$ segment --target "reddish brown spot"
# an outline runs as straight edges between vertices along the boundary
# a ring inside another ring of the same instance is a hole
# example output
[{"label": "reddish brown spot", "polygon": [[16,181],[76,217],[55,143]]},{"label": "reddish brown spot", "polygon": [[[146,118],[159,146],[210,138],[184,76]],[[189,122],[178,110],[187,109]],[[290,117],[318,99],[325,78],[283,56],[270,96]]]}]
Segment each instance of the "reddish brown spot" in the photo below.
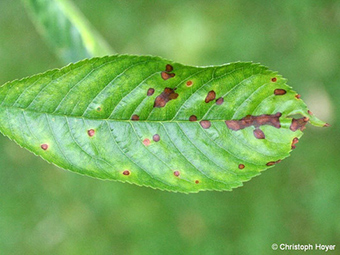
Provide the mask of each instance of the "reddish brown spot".
[{"label": "reddish brown spot", "polygon": [[305,126],[309,120],[309,118],[305,117],[304,117],[297,119],[293,118],[292,121],[291,125],[290,126],[290,130],[294,132],[298,130],[299,128],[302,132],[305,128]]},{"label": "reddish brown spot", "polygon": [[203,127],[201,128],[207,129],[211,127],[211,122],[207,120],[203,120],[199,122],[201,123],[199,124]]},{"label": "reddish brown spot", "polygon": [[195,183],[198,184],[199,184],[199,180],[195,180]]},{"label": "reddish brown spot", "polygon": [[217,99],[216,102],[217,105],[221,105],[224,101],[225,100],[221,97]]},{"label": "reddish brown spot", "polygon": [[146,146],[149,146],[151,143],[150,139],[147,138],[143,140],[143,144]]},{"label": "reddish brown spot", "polygon": [[243,164],[239,164],[238,167],[240,169],[244,169],[245,167],[245,165]]},{"label": "reddish brown spot", "polygon": [[174,174],[177,178],[180,174],[180,172],[178,171],[174,171]]},{"label": "reddish brown spot", "polygon": [[286,90],[282,89],[275,89],[274,92],[275,95],[282,95],[286,94]]},{"label": "reddish brown spot", "polygon": [[175,76],[175,73],[173,73],[163,72],[165,71],[161,72],[161,77],[165,80],[169,79]]},{"label": "reddish brown spot", "polygon": [[236,131],[253,125],[256,129],[257,128],[263,125],[270,125],[279,128],[281,127],[279,118],[283,115],[279,112],[278,113],[270,115],[266,114],[258,116],[254,116],[248,115],[245,117],[239,120],[229,120],[225,121],[225,122],[229,129],[235,130]]},{"label": "reddish brown spot", "polygon": [[165,88],[163,92],[158,96],[156,98],[154,103],[154,107],[156,107],[160,108],[165,106],[167,102],[178,97],[178,93],[175,93],[175,90],[167,87],[168,88]]},{"label": "reddish brown spot", "polygon": [[172,72],[173,70],[173,66],[169,64],[167,64],[166,67],[166,72]]},{"label": "reddish brown spot", "polygon": [[267,166],[271,166],[281,162],[281,160],[276,160],[278,161],[271,161],[266,164]]},{"label": "reddish brown spot", "polygon": [[157,142],[160,141],[160,136],[158,134],[154,134],[156,135],[153,135],[153,141]]},{"label": "reddish brown spot", "polygon": [[309,110],[308,109],[308,114],[312,116],[313,116],[313,113]]},{"label": "reddish brown spot", "polygon": [[191,81],[187,81],[186,84],[187,87],[191,87],[193,84],[193,82]]},{"label": "reddish brown spot", "polygon": [[96,111],[97,110],[99,112],[103,109],[101,107],[97,107]]},{"label": "reddish brown spot", "polygon": [[87,131],[88,135],[91,137],[93,137],[95,134],[95,130],[93,129],[91,129]]},{"label": "reddish brown spot", "polygon": [[149,88],[147,92],[147,96],[152,96],[153,95],[155,91],[154,88]]},{"label": "reddish brown spot", "polygon": [[329,127],[331,125],[329,123],[325,123],[324,126],[325,127]]},{"label": "reddish brown spot", "polygon": [[301,97],[301,95],[297,94],[295,97],[298,99],[302,98]]},{"label": "reddish brown spot", "polygon": [[128,170],[124,170],[123,173],[123,175],[127,175],[126,176],[130,175],[130,171]]},{"label": "reddish brown spot", "polygon": [[214,100],[216,97],[216,93],[212,90],[210,91],[209,91],[205,99],[205,103],[209,103],[209,102]]},{"label": "reddish brown spot", "polygon": [[131,120],[136,121],[140,120],[139,119],[139,116],[135,114],[133,116],[132,114]]},{"label": "reddish brown spot", "polygon": [[272,82],[276,82],[277,80],[276,76],[275,78],[274,76],[271,80]]},{"label": "reddish brown spot", "polygon": [[296,147],[297,142],[298,144],[299,139],[296,137],[292,140],[291,149],[295,149]]},{"label": "reddish brown spot", "polygon": [[41,150],[42,149],[46,151],[49,147],[48,144],[42,144],[41,146]]},{"label": "reddish brown spot", "polygon": [[197,121],[197,117],[195,115],[191,115],[189,118],[189,121],[194,122],[192,121]]},{"label": "reddish brown spot", "polygon": [[258,128],[256,128],[253,132],[254,136],[258,139],[265,139],[265,135],[263,131]]}]

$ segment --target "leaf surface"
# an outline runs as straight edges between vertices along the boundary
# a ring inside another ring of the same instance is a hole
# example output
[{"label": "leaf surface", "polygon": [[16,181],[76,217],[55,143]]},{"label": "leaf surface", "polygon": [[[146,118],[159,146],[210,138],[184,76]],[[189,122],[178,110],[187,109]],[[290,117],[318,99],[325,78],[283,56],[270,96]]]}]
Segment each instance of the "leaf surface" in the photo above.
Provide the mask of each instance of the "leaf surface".
[{"label": "leaf surface", "polygon": [[289,87],[280,75],[258,64],[238,62],[219,66],[201,67],[186,66],[157,57],[145,56],[115,55],[114,56],[85,60],[69,66],[8,83],[0,87],[0,131],[20,145],[61,168],[102,179],[111,179],[165,190],[183,192],[196,192],[202,190],[231,190],[287,157],[302,135],[302,131],[308,121],[317,126],[326,125],[309,112],[307,107],[298,94]]},{"label": "leaf surface", "polygon": [[42,36],[49,44],[58,58],[62,60],[65,64],[78,61],[85,58],[96,57],[113,54],[114,52],[108,44],[95,28],[94,29],[88,21],[70,0],[23,0],[27,7],[38,30]]}]

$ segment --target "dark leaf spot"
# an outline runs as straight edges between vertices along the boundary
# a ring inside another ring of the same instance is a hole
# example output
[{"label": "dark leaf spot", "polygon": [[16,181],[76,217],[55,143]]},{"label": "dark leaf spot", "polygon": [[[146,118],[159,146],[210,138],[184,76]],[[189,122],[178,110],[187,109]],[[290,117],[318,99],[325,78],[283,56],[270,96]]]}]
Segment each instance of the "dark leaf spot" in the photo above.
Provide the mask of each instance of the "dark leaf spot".
[{"label": "dark leaf spot", "polygon": [[245,165],[243,164],[239,164],[238,167],[240,169],[244,169],[245,167]]},{"label": "dark leaf spot", "polygon": [[136,121],[140,120],[139,119],[139,116],[135,114],[133,116],[132,114],[131,120]]},{"label": "dark leaf spot", "polygon": [[266,164],[267,166],[271,166],[281,162],[281,160],[276,160],[278,161],[271,161]]},{"label": "dark leaf spot", "polygon": [[277,80],[276,76],[275,78],[274,76],[271,80],[272,82],[276,82]]},{"label": "dark leaf spot", "polygon": [[97,107],[96,111],[97,110],[99,112],[103,109],[101,107]]},{"label": "dark leaf spot", "polygon": [[312,116],[313,116],[313,113],[309,110],[308,109],[308,114]]},{"label": "dark leaf spot", "polygon": [[163,72],[165,71],[161,72],[161,78],[162,76],[163,80],[166,80],[174,77],[175,75],[175,73],[173,73]]},{"label": "dark leaf spot", "polygon": [[266,114],[258,116],[254,116],[248,115],[245,117],[239,120],[229,120],[225,121],[225,122],[229,129],[235,130],[236,131],[253,125],[256,129],[257,128],[263,125],[270,125],[279,128],[281,127],[279,118],[283,115],[279,112],[278,113],[270,115]]},{"label": "dark leaf spot", "polygon": [[157,142],[160,141],[160,136],[158,134],[154,134],[156,135],[153,135],[153,141]]},{"label": "dark leaf spot", "polygon": [[210,91],[209,91],[205,99],[205,103],[209,103],[209,102],[214,100],[216,97],[216,93],[212,90]]},{"label": "dark leaf spot", "polygon": [[199,122],[201,123],[199,124],[203,127],[201,128],[207,129],[211,127],[211,122],[207,120],[203,120]]},{"label": "dark leaf spot", "polygon": [[192,121],[197,121],[197,117],[195,115],[191,115],[189,118],[189,121],[194,122]]},{"label": "dark leaf spot", "polygon": [[174,171],[174,174],[177,178],[180,174],[180,172],[178,171]]},{"label": "dark leaf spot", "polygon": [[153,95],[155,91],[154,88],[149,88],[147,92],[147,96],[152,96]]},{"label": "dark leaf spot", "polygon": [[87,131],[88,135],[88,136],[93,137],[95,134],[95,130],[93,129],[91,129]]},{"label": "dark leaf spot", "polygon": [[126,176],[130,175],[130,171],[128,170],[124,170],[123,173],[123,175],[127,175]]},{"label": "dark leaf spot", "polygon": [[296,97],[296,99],[300,99],[301,97],[302,96],[298,94],[294,97]]},{"label": "dark leaf spot", "polygon": [[149,146],[151,143],[150,139],[147,138],[143,140],[143,144],[146,146]]},{"label": "dark leaf spot", "polygon": [[296,137],[292,140],[291,149],[295,149],[296,147],[297,142],[298,144],[299,139]]},{"label": "dark leaf spot", "polygon": [[165,106],[167,102],[178,97],[178,93],[175,93],[175,90],[167,87],[168,88],[165,88],[163,92],[158,96],[156,98],[154,103],[154,107],[156,107],[160,108]]},{"label": "dark leaf spot", "polygon": [[173,66],[169,64],[167,64],[166,67],[166,72],[172,72],[173,70]]},{"label": "dark leaf spot", "polygon": [[258,139],[265,139],[265,135],[263,131],[258,128],[256,128],[253,132],[254,136]]},{"label": "dark leaf spot", "polygon": [[292,122],[290,126],[290,130],[294,132],[298,130],[299,128],[302,132],[305,128],[305,126],[309,120],[309,118],[305,117],[297,119],[293,118],[292,121]]},{"label": "dark leaf spot", "polygon": [[217,105],[221,105],[224,101],[225,100],[221,97],[217,99],[216,102]]},{"label": "dark leaf spot", "polygon": [[195,183],[198,184],[199,184],[199,180],[195,180]]},{"label": "dark leaf spot", "polygon": [[191,87],[193,84],[193,82],[191,81],[187,81],[186,84],[187,87]]},{"label": "dark leaf spot", "polygon": [[42,149],[46,151],[49,147],[48,144],[42,144],[41,146],[41,150]]},{"label": "dark leaf spot", "polygon": [[282,89],[275,89],[274,92],[275,95],[282,95],[286,94],[286,90]]}]

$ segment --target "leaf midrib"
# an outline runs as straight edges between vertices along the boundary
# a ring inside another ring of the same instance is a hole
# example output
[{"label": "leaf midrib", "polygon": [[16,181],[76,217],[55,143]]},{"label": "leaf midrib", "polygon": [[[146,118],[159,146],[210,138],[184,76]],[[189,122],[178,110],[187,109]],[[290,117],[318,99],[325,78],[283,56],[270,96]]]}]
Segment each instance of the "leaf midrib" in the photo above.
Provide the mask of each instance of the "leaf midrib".
[{"label": "leaf midrib", "polygon": [[[25,112],[30,112],[43,115],[47,114],[47,115],[59,117],[76,118],[81,119],[85,119],[97,121],[110,121],[123,122],[134,123],[143,122],[150,123],[154,122],[169,123],[196,123],[205,120],[212,122],[224,122],[230,120],[236,120],[234,119],[197,119],[197,121],[181,120],[172,120],[174,119],[166,120],[148,120],[150,119],[143,120],[139,120],[137,121],[129,119],[122,119],[100,118],[95,118],[87,117],[80,115],[70,115],[55,113],[41,112],[30,109],[18,107],[10,106],[0,106],[0,108],[10,109],[8,108],[14,109],[21,110]],[[285,115],[281,114],[283,115],[279,118],[281,119],[285,118],[289,119],[293,119],[289,116],[289,114]],[[269,114],[273,114],[271,113],[266,113]]]}]

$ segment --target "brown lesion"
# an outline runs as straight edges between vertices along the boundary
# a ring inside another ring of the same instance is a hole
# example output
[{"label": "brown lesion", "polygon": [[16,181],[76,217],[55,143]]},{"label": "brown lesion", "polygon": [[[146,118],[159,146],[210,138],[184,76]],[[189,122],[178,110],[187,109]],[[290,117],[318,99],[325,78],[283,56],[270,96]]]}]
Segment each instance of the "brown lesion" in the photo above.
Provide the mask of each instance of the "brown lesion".
[{"label": "brown lesion", "polygon": [[128,170],[124,170],[123,172],[124,173],[122,174],[127,176],[131,174],[132,173]]},{"label": "brown lesion", "polygon": [[229,129],[237,131],[238,130],[243,129],[247,127],[254,126],[255,128],[254,133],[253,131],[254,135],[257,139],[263,139],[265,138],[265,134],[263,132],[259,127],[264,125],[268,125],[272,126],[276,128],[280,128],[281,126],[279,118],[283,115],[279,111],[278,113],[270,115],[269,114],[265,114],[257,116],[248,115],[245,117],[239,120],[229,120],[225,121],[226,124]]},{"label": "brown lesion", "polygon": [[95,134],[95,130],[93,129],[89,129],[87,132],[89,137],[93,137]]},{"label": "brown lesion", "polygon": [[295,149],[296,147],[296,145],[299,141],[298,137],[296,137],[292,140],[291,149]]},{"label": "brown lesion", "polygon": [[212,91],[209,91],[205,99],[205,103],[208,103],[212,101],[216,98],[216,94],[215,91],[211,90]]},{"label": "brown lesion", "polygon": [[192,115],[189,117],[189,121],[192,122],[197,121],[197,116],[193,115]]},{"label": "brown lesion", "polygon": [[217,99],[216,102],[217,105],[221,105],[224,101],[223,97],[221,97]]},{"label": "brown lesion", "polygon": [[49,146],[48,144],[42,144],[41,147],[41,149],[46,150],[44,151],[48,150]]},{"label": "brown lesion", "polygon": [[305,117],[304,117],[297,119],[293,118],[290,126],[290,130],[294,132],[298,130],[299,129],[301,131],[305,130],[306,127],[305,126],[309,120],[309,118]]},{"label": "brown lesion", "polygon": [[154,136],[153,134],[153,141],[158,142],[160,141],[160,135],[159,134],[155,134]]},{"label": "brown lesion", "polygon": [[178,97],[178,93],[175,93],[175,89],[173,89],[166,87],[163,92],[158,96],[156,98],[154,103],[154,107],[160,108],[165,106],[169,101],[177,98]]},{"label": "brown lesion", "polygon": [[167,64],[165,70],[166,71],[162,71],[161,74],[162,79],[165,80],[175,77],[175,73],[171,73],[173,70],[173,66],[169,64]]},{"label": "brown lesion", "polygon": [[282,89],[275,89],[274,92],[275,95],[285,95],[287,93],[286,90]]},{"label": "brown lesion", "polygon": [[267,163],[266,162],[266,166],[272,166],[276,164],[281,162],[283,160],[278,160],[276,161],[271,161]]},{"label": "brown lesion", "polygon": [[155,90],[154,88],[149,88],[147,92],[147,96],[152,96],[154,94]]},{"label": "brown lesion", "polygon": [[141,118],[136,114],[134,114],[133,116],[132,114],[131,120],[136,121],[137,121]]},{"label": "brown lesion", "polygon": [[255,126],[254,135],[257,139],[265,139],[265,135],[261,129],[259,128],[260,126],[269,125],[278,128],[282,127],[281,126],[280,122],[280,118],[283,114],[279,112],[275,114],[265,114],[257,116],[248,115],[245,117],[239,120],[226,120],[225,123],[226,123],[228,128],[235,131],[246,128],[246,127]]},{"label": "brown lesion", "polygon": [[211,127],[211,122],[207,120],[203,120],[199,122],[201,123],[199,124],[203,127],[201,128],[207,129]]},{"label": "brown lesion", "polygon": [[265,139],[265,135],[263,131],[258,128],[254,128],[256,129],[253,131],[254,136],[258,139]]},{"label": "brown lesion", "polygon": [[179,171],[174,171],[174,176],[179,177],[180,173]]}]

